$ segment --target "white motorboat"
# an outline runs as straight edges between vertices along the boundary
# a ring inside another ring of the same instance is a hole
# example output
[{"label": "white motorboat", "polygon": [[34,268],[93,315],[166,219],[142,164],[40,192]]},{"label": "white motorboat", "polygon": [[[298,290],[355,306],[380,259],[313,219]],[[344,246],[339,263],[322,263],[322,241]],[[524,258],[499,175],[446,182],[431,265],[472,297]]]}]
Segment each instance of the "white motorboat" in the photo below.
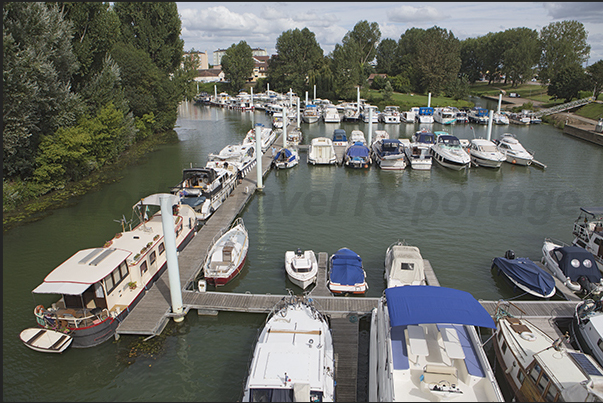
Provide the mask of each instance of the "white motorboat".
[{"label": "white motorboat", "polygon": [[333,340],[326,317],[316,310],[308,299],[292,296],[285,298],[273,309],[257,339],[249,369],[248,377],[244,387],[243,402],[275,401],[282,402],[291,401],[330,402],[334,401],[335,387],[334,375],[335,371]]},{"label": "white motorboat", "polygon": [[493,114],[493,122],[494,124],[503,125],[508,125],[509,123],[509,119],[507,115],[503,113],[495,112]]},{"label": "white motorboat", "polygon": [[323,115],[323,119],[324,123],[340,123],[341,121],[341,117],[337,109],[334,105],[330,105],[325,108]]},{"label": "white motorboat", "polygon": [[368,401],[480,401],[505,401],[475,327],[496,328],[492,317],[471,294],[464,291],[442,287],[422,285],[406,285],[386,289],[376,308],[372,310],[369,349],[369,392]]},{"label": "white motorboat", "polygon": [[581,211],[579,217],[574,221],[572,234],[576,237],[571,244],[582,247],[591,252],[597,261],[599,270],[603,272],[603,207],[580,207]]},{"label": "white motorboat", "polygon": [[470,142],[469,152],[471,160],[474,165],[491,168],[499,168],[506,159],[506,156],[498,150],[495,143],[486,139],[472,139]]},{"label": "white motorboat", "polygon": [[362,260],[358,254],[347,248],[341,248],[329,258],[328,289],[335,294],[344,294],[348,293],[355,294],[363,294],[367,291],[368,287],[366,280],[366,273],[363,267]]},{"label": "white motorboat", "polygon": [[403,144],[397,139],[381,138],[373,142],[372,147],[373,159],[380,168],[384,170],[402,170],[406,168],[406,156]]},{"label": "white motorboat", "polygon": [[333,146],[337,146],[346,147],[349,145],[346,133],[344,129],[335,129],[333,132],[333,136],[332,140]]},{"label": "white motorboat", "polygon": [[216,286],[222,286],[226,284],[239,274],[245,262],[249,246],[249,240],[248,233],[244,225],[242,218],[238,217],[227,231],[222,231],[215,236],[202,267],[204,278],[207,284]]},{"label": "white motorboat", "polygon": [[317,105],[311,104],[307,104],[309,105],[306,105],[302,114],[302,118],[305,123],[309,123],[310,124],[318,122],[321,116],[320,111]]},{"label": "white motorboat", "polygon": [[527,166],[531,164],[533,160],[533,153],[530,152],[523,147],[514,134],[508,133],[503,133],[496,142],[498,148],[506,157],[506,162],[518,165]]},{"label": "white motorboat", "polygon": [[430,124],[434,123],[434,108],[432,107],[414,107],[410,110],[416,110],[415,117],[417,122],[423,124]]},{"label": "white motorboat", "polygon": [[360,116],[362,108],[357,104],[359,103],[349,103],[344,106],[344,111],[343,120],[346,121],[356,121],[360,120]]},{"label": "white motorboat", "polygon": [[360,142],[365,145],[367,145],[367,142],[363,132],[360,130],[354,129],[350,134],[348,141],[349,144],[354,144],[352,143]]},{"label": "white motorboat", "polygon": [[219,168],[228,169],[235,168],[239,178],[243,177],[256,165],[255,144],[247,143],[245,144],[227,145],[217,154],[211,152],[208,156],[208,161],[205,166],[208,168]]},{"label": "white motorboat", "polygon": [[[261,151],[265,153],[272,144],[276,139],[276,133],[270,128],[266,127],[260,123],[256,123],[256,127],[260,126],[261,142]],[[246,136],[243,141],[243,144],[256,144],[255,131],[257,130],[254,128],[249,130]]]},{"label": "white motorboat", "polygon": [[469,155],[463,148],[458,138],[455,136],[447,134],[442,134],[437,137],[436,143],[431,147],[431,153],[433,158],[444,167],[455,170],[461,170],[469,167],[471,160]]},{"label": "white motorboat", "polygon": [[73,339],[71,346],[75,348],[83,348],[96,346],[113,337],[117,326],[123,321],[142,298],[146,291],[167,268],[166,249],[161,212],[152,213],[159,206],[161,197],[166,198],[171,207],[171,217],[174,221],[176,248],[181,251],[196,234],[196,214],[190,206],[180,203],[177,196],[169,194],[155,194],[146,197],[134,205],[133,211],[139,223],[135,228],[126,230],[126,220],[122,220],[122,231],[118,233],[102,247],[80,250],[58,266],[44,278],[44,282],[33,290],[33,294],[52,294],[59,295],[60,299],[47,308],[41,305],[36,306],[34,313],[38,325],[48,329],[65,330]]},{"label": "white motorboat", "polygon": [[603,370],[592,357],[574,350],[567,346],[562,338],[554,340],[533,323],[523,317],[511,317],[508,313],[508,308],[499,305],[495,314],[497,329],[492,339],[497,361],[500,365],[504,376],[514,393],[514,400],[525,402],[532,401],[566,401],[603,401]]},{"label": "white motorboat", "polygon": [[189,168],[183,170],[183,180],[176,186],[171,188],[171,193],[178,195],[182,203],[191,206],[195,211],[199,220],[207,220],[222,204],[230,194],[236,185],[237,172],[230,169],[205,167],[203,168]]},{"label": "white motorboat", "polygon": [[440,108],[435,108],[434,115],[434,121],[443,125],[447,125],[452,124],[456,122],[456,114],[451,108],[447,107]]},{"label": "white motorboat", "polygon": [[603,300],[599,299],[597,300],[587,299],[580,302],[575,308],[574,317],[570,326],[571,335],[571,339],[576,342],[581,351],[594,357],[600,365],[603,365],[603,351],[599,345],[601,340],[603,340]]},{"label": "white motorboat", "polygon": [[463,110],[459,110],[456,108],[454,108],[456,115],[456,122],[454,123],[467,123],[469,122],[468,115],[467,111]]},{"label": "white motorboat", "polygon": [[297,150],[293,148],[283,148],[278,151],[274,157],[272,162],[277,169],[284,169],[293,167],[299,164],[299,155]]},{"label": "white motorboat", "polygon": [[73,340],[71,336],[62,332],[44,328],[29,328],[23,330],[20,334],[21,341],[28,347],[36,351],[42,352],[61,353],[70,345]]},{"label": "white motorboat", "polygon": [[390,124],[399,124],[401,120],[400,117],[399,106],[386,106],[383,111],[380,115],[380,118],[383,123]]},{"label": "white motorboat", "polygon": [[545,238],[542,249],[543,259],[543,263],[549,270],[556,277],[572,291],[579,294],[585,294],[589,296],[599,296],[603,291],[603,279],[593,255],[583,248],[576,246],[569,246],[560,241],[556,241],[549,238]]},{"label": "white motorboat", "polygon": [[400,121],[406,123],[415,123],[416,118],[416,114],[415,111],[402,111],[400,115]]},{"label": "white motorboat", "polygon": [[314,165],[331,165],[337,163],[337,159],[334,147],[331,139],[324,137],[317,137],[312,140],[309,146],[307,160],[308,163]]},{"label": "white motorboat", "polygon": [[405,148],[405,152],[412,169],[419,170],[430,170],[432,165],[431,147],[435,144],[435,135],[424,129],[417,132],[412,137],[412,141]]},{"label": "white motorboat", "polygon": [[386,251],[385,264],[385,279],[387,283],[387,288],[408,285],[427,285],[424,267],[424,261],[420,253],[419,248],[407,245],[402,242],[396,242],[388,247]]},{"label": "white motorboat", "polygon": [[274,112],[272,116],[272,124],[273,128],[278,129],[282,129],[283,127],[283,116],[282,112]]},{"label": "white motorboat", "polygon": [[318,265],[315,253],[311,250],[302,251],[299,247],[296,251],[287,251],[285,254],[285,270],[291,282],[303,289],[304,289],[316,281],[318,270]]},{"label": "white motorboat", "polygon": [[295,146],[301,144],[303,137],[303,135],[300,127],[298,126],[294,126],[292,127],[288,127],[287,130],[287,144],[289,144]]},{"label": "white motorboat", "polygon": [[369,117],[371,113],[370,111],[372,111],[372,123],[378,123],[379,121],[379,112],[377,106],[365,104],[363,110],[361,113],[361,118],[364,123],[369,123]]}]

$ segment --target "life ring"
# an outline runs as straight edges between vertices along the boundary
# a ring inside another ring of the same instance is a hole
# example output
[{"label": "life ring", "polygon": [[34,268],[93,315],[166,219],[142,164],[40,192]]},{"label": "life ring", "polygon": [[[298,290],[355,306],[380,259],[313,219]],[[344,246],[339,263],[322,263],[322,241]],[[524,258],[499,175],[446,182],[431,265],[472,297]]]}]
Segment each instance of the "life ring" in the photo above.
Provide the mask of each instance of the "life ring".
[{"label": "life ring", "polygon": [[42,314],[44,310],[44,306],[43,305],[39,305],[35,307],[34,312],[35,315],[38,316],[42,315]]},{"label": "life ring", "polygon": [[527,331],[523,332],[519,335],[525,340],[530,341],[534,341],[536,340],[536,336],[532,333]]}]

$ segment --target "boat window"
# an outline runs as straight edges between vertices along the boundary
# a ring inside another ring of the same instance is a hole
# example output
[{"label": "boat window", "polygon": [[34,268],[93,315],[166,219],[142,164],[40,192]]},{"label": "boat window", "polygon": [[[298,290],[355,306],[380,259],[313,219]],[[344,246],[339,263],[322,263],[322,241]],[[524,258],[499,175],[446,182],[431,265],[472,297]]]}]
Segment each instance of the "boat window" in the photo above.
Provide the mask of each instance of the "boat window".
[{"label": "boat window", "polygon": [[599,339],[597,343],[598,346],[601,351],[603,351],[603,339]]},{"label": "boat window", "polygon": [[517,378],[520,384],[522,384],[525,378],[525,374],[524,374],[523,370],[519,369],[521,370],[518,371]]},{"label": "boat window", "polygon": [[539,375],[541,371],[541,366],[540,368],[539,364],[535,364],[531,371],[530,370],[530,375],[534,382],[537,382]]},{"label": "boat window", "polygon": [[549,379],[547,375],[543,372],[539,382],[538,383],[538,388],[542,393],[545,390],[549,382]]},{"label": "boat window", "polygon": [[503,336],[502,331],[499,330],[498,334],[498,338],[499,342],[501,340]]},{"label": "boat window", "polygon": [[141,275],[145,273],[146,271],[147,273],[148,267],[146,259],[141,265],[140,267],[140,271]]},{"label": "boat window", "polygon": [[503,354],[506,353],[507,347],[507,346],[506,342],[503,341],[501,348]]},{"label": "boat window", "polygon": [[402,262],[401,265],[401,270],[414,270],[414,263],[410,263]]},{"label": "boat window", "polygon": [[150,254],[149,259],[149,261],[151,265],[155,263],[156,259],[156,252],[154,251]]},{"label": "boat window", "polygon": [[111,274],[109,274],[109,275],[105,277],[105,287],[107,291],[107,294],[110,294],[111,292],[115,287],[115,285]]},{"label": "boat window", "polygon": [[163,252],[164,254],[165,248],[163,241],[160,245],[159,243],[158,251],[159,249],[159,254],[160,256]]},{"label": "boat window", "polygon": [[556,386],[551,384],[552,385],[550,385],[545,397],[545,401],[549,402],[553,402],[557,400],[558,390]]},{"label": "boat window", "polygon": [[127,265],[126,262],[122,262],[119,267],[121,279],[125,278],[129,273],[129,270]]},{"label": "boat window", "polygon": [[554,255],[556,259],[558,262],[561,261],[561,260],[563,256],[560,251],[554,251]]}]

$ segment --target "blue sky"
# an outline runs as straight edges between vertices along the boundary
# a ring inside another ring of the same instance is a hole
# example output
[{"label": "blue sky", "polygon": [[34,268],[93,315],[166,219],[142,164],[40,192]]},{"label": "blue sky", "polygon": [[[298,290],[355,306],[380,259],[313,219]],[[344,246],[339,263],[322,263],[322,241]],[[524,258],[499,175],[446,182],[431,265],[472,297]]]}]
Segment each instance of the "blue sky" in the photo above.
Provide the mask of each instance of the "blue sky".
[{"label": "blue sky", "polygon": [[390,38],[396,40],[410,27],[426,29],[436,26],[449,30],[459,39],[482,36],[490,32],[497,32],[512,28],[525,27],[539,31],[552,22],[567,20],[576,20],[583,23],[588,33],[588,42],[591,46],[589,65],[603,58],[603,2],[380,2],[176,2],[182,22],[182,35],[185,50],[195,49],[208,52],[211,60],[211,53],[218,49],[225,49],[243,40],[253,48],[265,48],[270,56],[275,53],[276,40],[286,30],[307,28],[314,33],[326,56],[339,43],[347,32],[353,30],[355,24],[360,21],[376,22],[380,25],[381,39]]}]

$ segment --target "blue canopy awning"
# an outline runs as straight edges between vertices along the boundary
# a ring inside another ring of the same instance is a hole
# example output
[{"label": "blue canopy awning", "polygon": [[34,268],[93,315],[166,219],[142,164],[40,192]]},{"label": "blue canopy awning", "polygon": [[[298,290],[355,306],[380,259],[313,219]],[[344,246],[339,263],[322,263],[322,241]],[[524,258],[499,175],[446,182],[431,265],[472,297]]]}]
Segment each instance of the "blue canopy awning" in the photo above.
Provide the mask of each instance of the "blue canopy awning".
[{"label": "blue canopy awning", "polygon": [[365,280],[365,274],[362,265],[362,260],[358,254],[347,248],[342,248],[335,253],[331,258],[331,266],[329,278],[331,282],[343,285],[349,285],[362,284]]},{"label": "blue canopy awning", "polygon": [[385,290],[391,326],[415,325],[425,323],[445,323],[469,325],[492,328],[497,328],[491,316],[473,296],[467,292],[460,290],[437,286],[407,285],[405,286],[389,288]]},{"label": "blue canopy awning", "polygon": [[357,142],[348,148],[347,153],[348,156],[354,158],[352,157],[357,157],[368,158],[369,156],[369,151],[368,147],[367,147],[360,142]]}]

